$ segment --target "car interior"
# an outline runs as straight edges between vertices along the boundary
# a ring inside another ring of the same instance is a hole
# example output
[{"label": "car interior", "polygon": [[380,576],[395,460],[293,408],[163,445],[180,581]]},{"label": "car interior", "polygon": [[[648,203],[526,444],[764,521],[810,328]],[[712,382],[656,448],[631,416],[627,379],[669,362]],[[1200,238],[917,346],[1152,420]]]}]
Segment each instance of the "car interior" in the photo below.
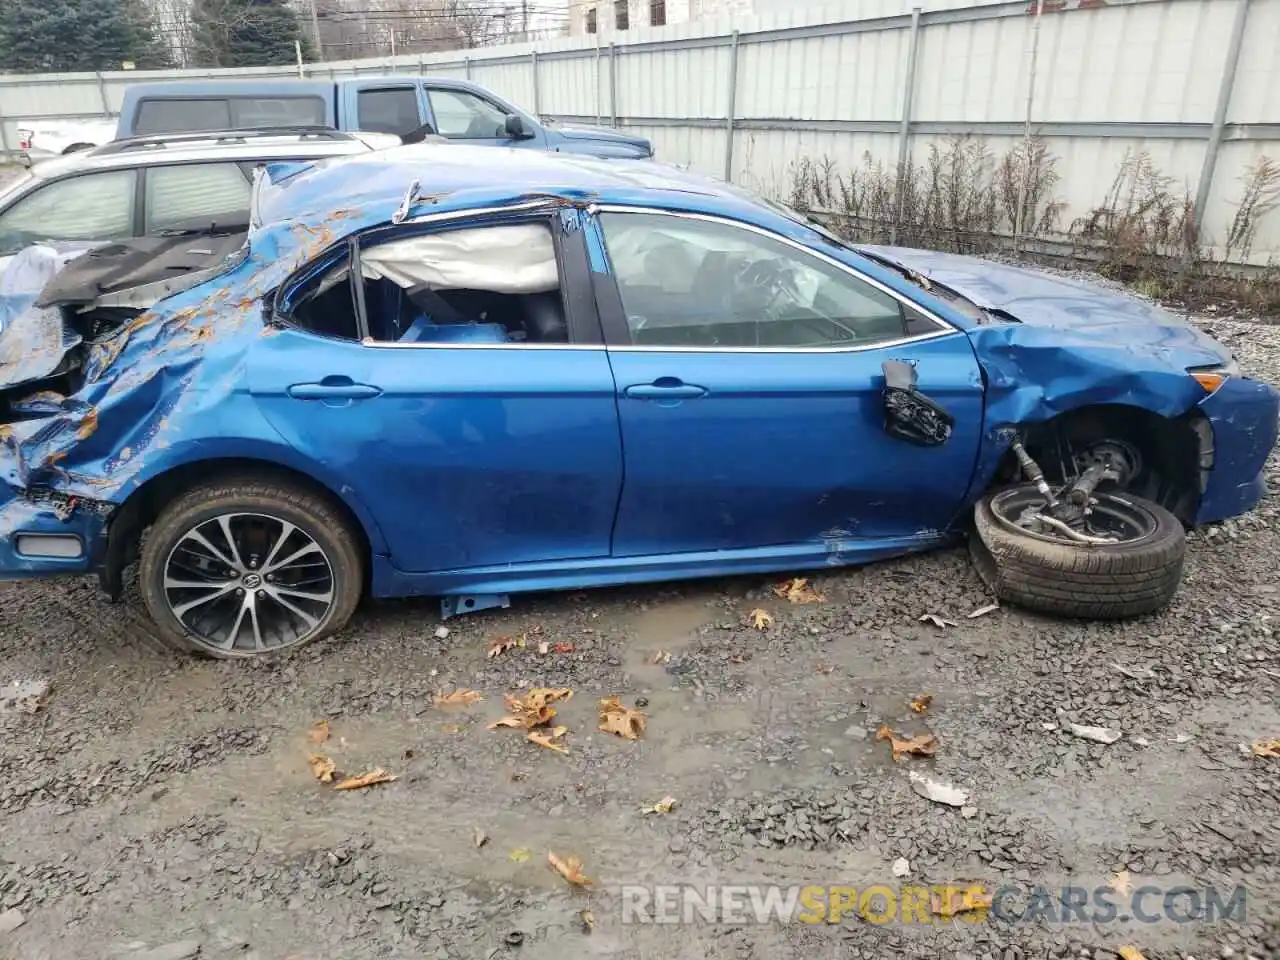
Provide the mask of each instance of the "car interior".
[{"label": "car interior", "polygon": [[[447,343],[542,344],[568,343],[569,333],[553,239],[546,224],[530,223],[451,230],[394,240],[360,250],[363,293],[369,336],[377,342],[426,345]],[[296,325],[321,335],[347,339],[359,338],[349,266],[345,258],[299,290],[295,305],[283,311]]]}]

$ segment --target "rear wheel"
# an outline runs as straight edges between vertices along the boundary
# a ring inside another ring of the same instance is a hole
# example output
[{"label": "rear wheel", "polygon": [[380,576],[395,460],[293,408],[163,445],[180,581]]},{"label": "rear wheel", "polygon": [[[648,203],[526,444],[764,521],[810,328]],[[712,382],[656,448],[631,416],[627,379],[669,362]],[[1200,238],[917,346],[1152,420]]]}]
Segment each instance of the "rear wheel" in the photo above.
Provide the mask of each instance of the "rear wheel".
[{"label": "rear wheel", "polygon": [[363,565],[355,533],[329,502],[309,491],[272,482],[245,479],[215,483],[193,489],[166,506],[151,529],[142,548],[139,577],[142,596],[165,641],[178,649],[216,658],[245,657],[285,651],[332,633],[344,626],[359,602],[363,581]]},{"label": "rear wheel", "polygon": [[980,576],[1002,601],[1057,615],[1112,620],[1152,612],[1168,604],[1180,583],[1186,546],[1184,529],[1176,517],[1161,505],[1118,491],[1096,491],[1088,527],[1080,532],[1096,541],[1086,543],[1034,520],[1046,502],[1033,485],[1017,485],[984,497],[975,508],[975,532],[970,538],[970,552]]}]

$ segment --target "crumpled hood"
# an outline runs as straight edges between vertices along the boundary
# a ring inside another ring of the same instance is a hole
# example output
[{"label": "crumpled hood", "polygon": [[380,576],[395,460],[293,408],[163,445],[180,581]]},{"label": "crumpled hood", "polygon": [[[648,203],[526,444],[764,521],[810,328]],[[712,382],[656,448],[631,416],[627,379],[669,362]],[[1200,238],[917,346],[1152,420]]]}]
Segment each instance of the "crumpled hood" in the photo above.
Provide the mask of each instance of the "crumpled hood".
[{"label": "crumpled hood", "polygon": [[1149,351],[1181,367],[1226,363],[1232,359],[1229,350],[1199,329],[1154,304],[1115,290],[1033,269],[1004,264],[975,257],[908,248],[863,245],[856,248],[905,266],[959,293],[984,309],[1002,312],[1027,326],[1054,328],[1091,338],[1102,338],[1117,347]]}]

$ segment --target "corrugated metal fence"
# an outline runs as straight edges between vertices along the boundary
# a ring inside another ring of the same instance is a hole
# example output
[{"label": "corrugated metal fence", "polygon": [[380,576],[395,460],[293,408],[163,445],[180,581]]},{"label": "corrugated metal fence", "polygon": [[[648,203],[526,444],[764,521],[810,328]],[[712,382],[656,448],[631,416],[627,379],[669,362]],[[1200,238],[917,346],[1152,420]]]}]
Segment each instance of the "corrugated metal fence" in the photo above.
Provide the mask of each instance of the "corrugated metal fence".
[{"label": "corrugated metal fence", "polygon": [[[923,163],[932,147],[955,135],[977,135],[997,157],[1032,136],[1042,137],[1058,160],[1052,198],[1063,203],[1058,222],[1063,228],[1104,201],[1126,159],[1148,154],[1151,178],[1123,185],[1127,191],[1151,189],[1155,182],[1196,199],[1207,241],[1222,243],[1244,198],[1246,172],[1264,156],[1280,161],[1280,0],[1033,0],[957,4],[948,0],[904,8],[901,0],[856,0],[794,13],[630,31],[623,41],[578,38],[445,54],[307,65],[306,76],[341,77],[398,73],[471,78],[543,116],[637,128],[654,140],[660,158],[733,180],[768,193],[786,195],[797,160],[829,158],[845,171],[871,161],[892,169],[903,160]],[[14,149],[16,128],[27,118],[108,116],[118,111],[124,86],[137,81],[222,75],[273,77],[297,76],[296,65],[262,69],[0,76],[0,149]],[[1280,211],[1261,217],[1250,260],[1263,263],[1280,253]]]}]

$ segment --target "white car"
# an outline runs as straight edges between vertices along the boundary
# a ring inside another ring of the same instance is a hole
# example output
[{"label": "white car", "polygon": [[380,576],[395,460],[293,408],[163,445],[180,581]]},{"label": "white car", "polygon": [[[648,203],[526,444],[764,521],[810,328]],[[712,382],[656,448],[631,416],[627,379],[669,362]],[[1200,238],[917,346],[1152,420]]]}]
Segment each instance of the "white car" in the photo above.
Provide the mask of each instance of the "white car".
[{"label": "white car", "polygon": [[220,232],[245,228],[248,224],[254,168],[269,162],[317,160],[366,152],[400,144],[401,138],[386,134],[354,134],[324,129],[290,130],[255,130],[155,136],[120,140],[40,163],[0,188],[0,273],[15,253],[40,241],[90,241],[99,242],[189,230]]},{"label": "white car", "polygon": [[72,153],[111,141],[115,137],[117,121],[113,119],[53,119],[32,121],[17,130],[22,162],[27,165],[38,161]]}]

